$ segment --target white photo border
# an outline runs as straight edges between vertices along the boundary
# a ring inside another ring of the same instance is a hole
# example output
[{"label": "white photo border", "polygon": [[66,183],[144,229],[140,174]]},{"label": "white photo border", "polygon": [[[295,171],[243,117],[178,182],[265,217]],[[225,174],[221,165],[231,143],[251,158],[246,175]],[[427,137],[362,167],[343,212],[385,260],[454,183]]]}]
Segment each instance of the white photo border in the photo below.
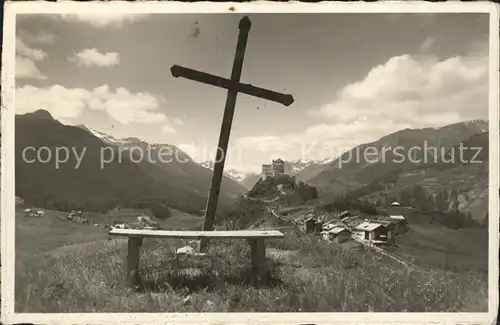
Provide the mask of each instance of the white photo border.
[{"label": "white photo border", "polygon": [[[51,324],[144,324],[149,323],[202,324],[263,324],[289,324],[312,323],[316,324],[353,323],[398,323],[417,324],[428,323],[439,324],[492,323],[496,318],[498,305],[499,188],[499,86],[499,13],[497,4],[490,2],[445,2],[435,3],[419,1],[412,2],[344,3],[329,2],[313,3],[260,1],[245,3],[197,2],[192,3],[178,2],[127,2],[123,1],[101,2],[96,1],[80,2],[65,1],[59,2],[12,2],[4,3],[4,31],[2,59],[2,91],[1,124],[2,128],[1,165],[1,258],[2,266],[1,273],[1,320],[3,324],[26,323]],[[15,38],[16,14],[97,13],[101,14],[194,13],[225,13],[229,14],[258,13],[440,13],[490,13],[489,64],[489,206],[489,270],[488,274],[489,296],[487,313],[369,313],[275,313],[55,313],[50,314],[36,313],[14,313],[15,217],[15,151],[14,147],[15,87]]]}]

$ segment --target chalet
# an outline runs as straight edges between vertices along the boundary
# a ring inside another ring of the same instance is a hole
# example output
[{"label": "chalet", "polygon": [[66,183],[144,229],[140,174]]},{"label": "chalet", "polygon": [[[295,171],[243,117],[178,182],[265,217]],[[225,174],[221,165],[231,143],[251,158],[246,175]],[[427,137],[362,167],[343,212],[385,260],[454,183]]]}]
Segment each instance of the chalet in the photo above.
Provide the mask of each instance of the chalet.
[{"label": "chalet", "polygon": [[351,217],[354,215],[349,211],[342,211],[344,212],[340,213],[338,217],[340,218],[338,219],[342,219]]},{"label": "chalet", "polygon": [[324,224],[322,229],[324,230],[322,231],[327,231],[336,227],[336,225],[331,223],[326,223],[327,224]]},{"label": "chalet", "polygon": [[385,244],[389,243],[393,241],[393,233],[385,226],[380,223],[368,222],[364,222],[360,224],[354,229],[359,233],[361,239],[368,241],[374,244]]},{"label": "chalet", "polygon": [[313,218],[309,218],[304,222],[305,226],[305,233],[313,233],[315,228],[316,220]]},{"label": "chalet", "polygon": [[395,224],[395,230],[394,230],[396,234],[402,233],[408,230],[408,223],[405,217],[401,215],[390,215],[389,217],[391,221]]},{"label": "chalet", "polygon": [[341,243],[345,242],[349,240],[351,236],[351,232],[343,227],[335,226],[334,227],[329,229],[322,232],[322,235],[324,239],[329,241],[333,241],[337,243]]},{"label": "chalet", "polygon": [[305,233],[308,234],[312,233],[317,234],[321,233],[323,229],[323,222],[315,220],[314,218],[309,218],[304,221],[305,228]]},{"label": "chalet", "polygon": [[317,234],[321,233],[323,229],[323,224],[325,224],[321,221],[316,221],[314,225],[314,233]]},{"label": "chalet", "polygon": [[376,222],[379,223],[387,229],[387,230],[391,235],[387,238],[387,242],[393,244],[394,244],[395,240],[395,237],[397,233],[396,230],[397,230],[397,226],[395,222],[391,220],[380,220]]}]

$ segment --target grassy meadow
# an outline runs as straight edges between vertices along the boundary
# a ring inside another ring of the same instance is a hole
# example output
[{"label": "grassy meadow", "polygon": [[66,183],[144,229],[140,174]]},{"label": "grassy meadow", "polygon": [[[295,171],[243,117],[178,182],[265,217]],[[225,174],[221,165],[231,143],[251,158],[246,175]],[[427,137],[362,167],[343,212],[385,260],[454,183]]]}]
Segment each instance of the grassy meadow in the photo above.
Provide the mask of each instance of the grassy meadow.
[{"label": "grassy meadow", "polygon": [[388,258],[366,250],[354,243],[343,245],[328,244],[318,238],[287,232],[285,239],[268,241],[269,281],[257,287],[249,282],[250,250],[245,241],[212,241],[208,257],[184,257],[176,263],[175,250],[187,243],[181,240],[145,240],[141,250],[141,263],[142,287],[137,292],[127,288],[124,266],[127,252],[125,239],[97,239],[91,242],[71,245],[32,255],[29,259],[18,260],[16,264],[16,312],[251,312],[363,312],[367,311],[396,312],[487,312],[487,273],[479,271],[431,269],[426,272],[410,270]]}]

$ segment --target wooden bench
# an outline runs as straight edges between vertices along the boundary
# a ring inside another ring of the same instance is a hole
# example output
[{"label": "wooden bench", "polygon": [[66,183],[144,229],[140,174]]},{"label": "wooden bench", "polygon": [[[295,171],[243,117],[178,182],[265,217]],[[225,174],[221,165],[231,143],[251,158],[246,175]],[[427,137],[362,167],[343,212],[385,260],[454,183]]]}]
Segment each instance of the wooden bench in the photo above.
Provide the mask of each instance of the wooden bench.
[{"label": "wooden bench", "polygon": [[266,247],[265,240],[268,238],[283,238],[284,234],[276,230],[248,230],[226,231],[177,231],[155,230],[121,229],[114,229],[109,232],[109,236],[115,236],[128,237],[128,254],[126,268],[128,282],[130,286],[137,286],[140,284],[139,267],[139,248],[142,244],[143,238],[200,239],[204,238],[211,239],[245,239],[249,242],[251,249],[252,267],[252,271],[256,278],[261,279],[267,274],[266,261]]}]

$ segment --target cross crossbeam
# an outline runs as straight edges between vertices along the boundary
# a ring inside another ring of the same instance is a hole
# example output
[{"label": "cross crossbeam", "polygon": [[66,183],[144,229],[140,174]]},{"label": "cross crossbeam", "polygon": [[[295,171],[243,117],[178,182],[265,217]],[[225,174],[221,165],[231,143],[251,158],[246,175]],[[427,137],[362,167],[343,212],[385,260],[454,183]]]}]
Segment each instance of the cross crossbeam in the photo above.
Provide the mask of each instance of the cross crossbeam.
[{"label": "cross crossbeam", "polygon": [[[242,67],[251,23],[249,17],[244,17],[240,20],[239,27],[239,35],[230,79],[228,79],[199,71],[175,65],[171,67],[171,72],[173,77],[180,77],[199,82],[227,89],[227,94],[225,108],[221,128],[210,190],[206,208],[203,229],[205,231],[213,230],[213,223],[215,216],[220,190],[229,139],[237,96],[238,93],[244,93],[256,97],[280,103],[286,106],[291,105],[294,101],[293,95],[280,93],[246,84],[240,82]],[[208,243],[208,238],[203,238],[200,244],[200,251],[205,251]]]},{"label": "cross crossbeam", "polygon": [[229,79],[217,76],[211,74],[180,66],[175,65],[171,67],[171,72],[174,77],[182,77],[191,80],[200,82],[218,87],[236,91],[240,93],[245,93],[245,94],[280,103],[286,106],[290,106],[294,101],[292,94],[284,94],[240,82],[236,82]]}]

